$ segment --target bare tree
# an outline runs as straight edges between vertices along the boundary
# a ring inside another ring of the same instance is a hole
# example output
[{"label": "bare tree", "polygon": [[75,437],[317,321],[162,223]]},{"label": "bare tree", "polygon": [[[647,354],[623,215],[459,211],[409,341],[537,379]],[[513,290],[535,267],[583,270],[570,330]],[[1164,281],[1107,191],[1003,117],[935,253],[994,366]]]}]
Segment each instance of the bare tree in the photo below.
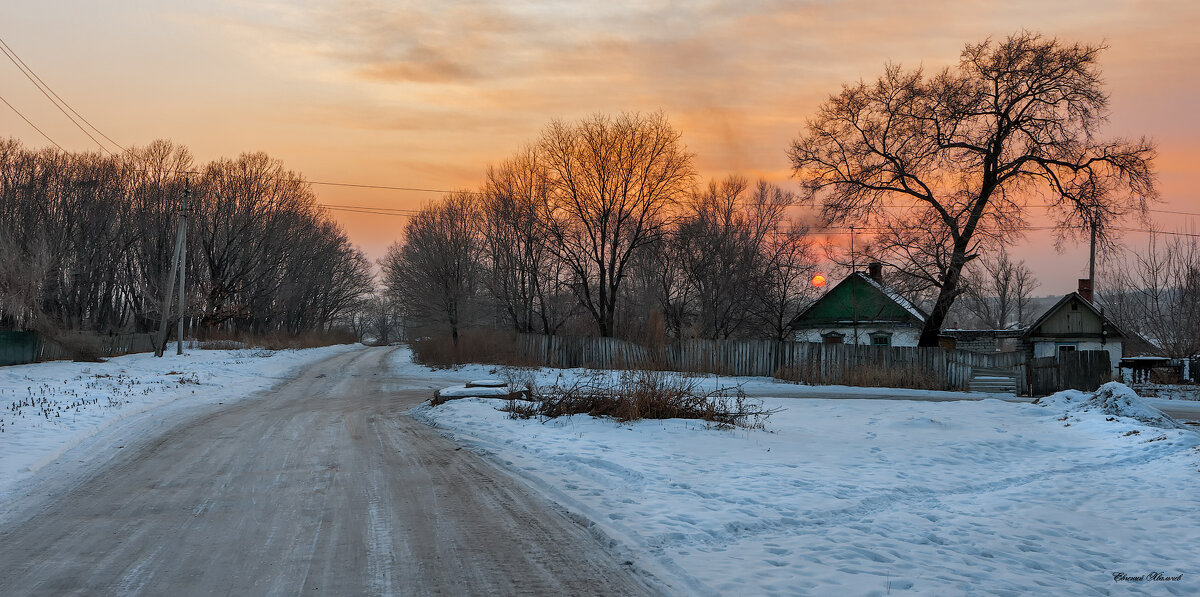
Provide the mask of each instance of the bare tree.
[{"label": "bare tree", "polygon": [[968,269],[964,282],[966,289],[964,296],[965,308],[987,329],[1004,329],[1029,323],[1031,314],[1028,309],[1034,291],[1040,284],[1023,261],[1013,262],[1003,250],[995,257],[984,257],[974,262],[978,267]]},{"label": "bare tree", "polygon": [[938,294],[920,338],[921,346],[934,346],[947,313],[962,291],[963,268],[982,251],[1008,242],[1019,232],[1028,197],[1046,200],[1063,236],[1093,227],[1102,241],[1109,236],[1113,222],[1130,213],[1143,212],[1156,194],[1151,164],[1156,151],[1148,139],[1100,141],[1095,134],[1106,118],[1107,97],[1103,91],[1097,59],[1104,46],[1069,44],[1023,31],[996,44],[990,40],[965,47],[958,65],[928,77],[919,69],[910,72],[891,64],[876,82],[849,84],[824,104],[788,152],[809,197],[822,200],[824,217],[832,224],[902,222],[896,229],[926,238],[917,269]]},{"label": "bare tree", "polygon": [[401,338],[403,326],[403,314],[398,302],[385,293],[371,297],[364,301],[354,318],[354,326],[360,342],[371,336],[377,344],[386,345]]},{"label": "bare tree", "polygon": [[472,302],[476,300],[482,268],[481,238],[478,224],[480,217],[476,196],[470,192],[463,191],[448,195],[442,200],[424,208],[406,224],[403,243],[394,243],[380,262],[384,284],[389,295],[399,301],[412,323],[437,326],[448,331],[457,349],[460,331],[471,321]]},{"label": "bare tree", "polygon": [[763,181],[751,188],[745,178],[733,175],[723,181],[710,183],[706,189],[694,193],[687,202],[687,211],[675,229],[675,258],[679,261],[685,280],[694,290],[698,314],[695,327],[698,336],[714,339],[729,338],[746,327],[754,318],[762,299],[768,266],[768,242],[779,227],[786,209],[795,201],[793,195]]},{"label": "bare tree", "polygon": [[1107,280],[1101,298],[1109,316],[1129,331],[1141,334],[1173,358],[1185,358],[1200,355],[1200,241],[1194,236],[1172,236],[1165,242],[1160,234],[1152,234],[1145,252],[1129,254],[1113,263],[1106,276]]},{"label": "bare tree", "polygon": [[810,283],[810,277],[816,270],[816,259],[812,240],[808,228],[793,222],[785,227],[781,225],[767,238],[763,248],[763,274],[759,286],[759,304],[756,313],[775,341],[787,341],[792,339],[794,332],[792,322],[814,299],[814,289]]},{"label": "bare tree", "polygon": [[481,203],[488,271],[483,281],[515,330],[519,332],[538,332],[552,336],[572,312],[573,301],[570,296],[562,297],[562,289],[567,288],[567,275],[563,263],[549,245],[545,219],[549,188],[546,167],[537,147],[527,147],[498,166],[488,168]]},{"label": "bare tree", "polygon": [[[145,148],[134,148],[119,157],[24,149],[16,141],[0,141],[0,280],[0,326],[33,328],[52,337],[57,330],[147,331],[175,314],[160,312],[161,298],[174,280],[167,280],[186,171],[193,167],[187,149],[161,140]],[[286,331],[294,334],[334,326],[371,287],[368,262],[327,214],[317,207],[309,185],[263,154],[251,154],[236,160],[222,160],[209,165],[193,185],[198,216],[193,221],[188,253],[189,307],[184,316],[206,315],[209,329],[224,326],[227,331]]]},{"label": "bare tree", "polygon": [[545,220],[552,247],[573,276],[571,288],[594,320],[600,336],[613,336],[621,287],[634,253],[666,234],[669,211],[684,195],[694,179],[691,156],[679,142],[680,135],[662,115],[623,114],[616,117],[599,115],[571,124],[556,120],[544,131],[539,146],[546,163],[550,193]]}]

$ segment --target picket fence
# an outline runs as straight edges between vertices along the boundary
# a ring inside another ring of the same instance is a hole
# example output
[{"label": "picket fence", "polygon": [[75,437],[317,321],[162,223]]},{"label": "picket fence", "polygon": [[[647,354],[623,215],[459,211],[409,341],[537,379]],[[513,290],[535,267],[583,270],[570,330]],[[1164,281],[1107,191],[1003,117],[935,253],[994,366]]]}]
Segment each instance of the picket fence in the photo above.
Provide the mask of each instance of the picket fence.
[{"label": "picket fence", "polygon": [[894,386],[958,390],[967,388],[975,369],[1019,370],[1025,357],[1019,353],[986,354],[932,347],[889,347],[753,340],[723,341],[692,339],[653,348],[614,338],[559,336],[524,334],[517,339],[518,354],[528,361],[552,367],[627,368],[649,368],[737,376],[773,376],[809,383],[834,384],[860,384],[866,381],[882,381]]}]

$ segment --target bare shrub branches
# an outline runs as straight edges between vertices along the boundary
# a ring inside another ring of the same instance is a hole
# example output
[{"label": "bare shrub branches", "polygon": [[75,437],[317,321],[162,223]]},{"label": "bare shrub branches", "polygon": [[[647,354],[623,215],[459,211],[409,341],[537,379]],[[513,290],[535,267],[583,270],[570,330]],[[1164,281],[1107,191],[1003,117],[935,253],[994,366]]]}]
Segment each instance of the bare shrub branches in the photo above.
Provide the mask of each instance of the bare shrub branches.
[{"label": "bare shrub branches", "polygon": [[699,419],[725,426],[761,428],[769,417],[781,409],[767,409],[758,401],[748,399],[741,388],[722,388],[710,393],[699,393],[697,380],[680,374],[658,371],[624,371],[616,378],[605,372],[595,372],[565,387],[534,388],[531,402],[512,401],[501,408],[513,418],[554,417],[587,414],[596,417],[606,417],[623,422],[645,419]]}]

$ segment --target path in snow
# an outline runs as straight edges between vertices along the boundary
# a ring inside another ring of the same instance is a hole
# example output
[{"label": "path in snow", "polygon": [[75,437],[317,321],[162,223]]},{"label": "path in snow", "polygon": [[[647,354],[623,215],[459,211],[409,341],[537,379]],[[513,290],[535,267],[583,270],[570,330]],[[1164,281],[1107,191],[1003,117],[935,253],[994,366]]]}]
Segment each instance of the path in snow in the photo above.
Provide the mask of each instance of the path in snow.
[{"label": "path in snow", "polygon": [[300,377],[260,396],[234,404],[199,406],[161,426],[144,422],[152,410],[101,431],[20,486],[7,507],[10,521],[0,526],[0,595],[132,594],[175,595],[553,594],[566,595],[654,593],[644,580],[602,546],[591,533],[504,472],[404,415],[405,410],[433,395],[428,380],[387,374],[388,348],[372,348],[343,353],[307,368]]}]

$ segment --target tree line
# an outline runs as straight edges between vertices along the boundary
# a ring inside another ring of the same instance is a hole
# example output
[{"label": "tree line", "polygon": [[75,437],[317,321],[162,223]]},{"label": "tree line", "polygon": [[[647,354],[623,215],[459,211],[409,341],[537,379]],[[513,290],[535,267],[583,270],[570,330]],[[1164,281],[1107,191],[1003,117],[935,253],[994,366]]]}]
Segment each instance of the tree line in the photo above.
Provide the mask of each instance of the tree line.
[{"label": "tree line", "polygon": [[[101,333],[155,331],[164,318],[185,317],[193,333],[201,337],[242,334],[298,334],[327,329],[355,310],[372,287],[371,265],[317,201],[308,183],[262,152],[197,164],[187,148],[164,140],[114,156],[47,149],[32,150],[11,139],[0,141],[0,329],[85,330]],[[162,313],[163,298],[172,281],[168,277],[185,189],[188,193],[187,304],[183,312]]]},{"label": "tree line", "polygon": [[643,339],[649,335],[722,339],[762,335],[789,338],[791,321],[810,294],[808,278],[817,263],[808,229],[787,217],[796,195],[775,185],[734,176],[697,187],[693,157],[680,143],[680,134],[663,115],[626,113],[616,116],[598,115],[575,122],[555,121],[545,129],[538,140],[487,171],[481,188],[453,193],[425,207],[405,225],[403,241],[392,245],[380,263],[386,295],[402,307],[411,334],[447,333],[456,343],[463,328],[482,326],[545,334],[568,332]]},{"label": "tree line", "polygon": [[1091,235],[1103,248],[1115,246],[1115,223],[1126,217],[1146,217],[1149,203],[1157,198],[1153,165],[1156,149],[1149,139],[1103,139],[1098,132],[1109,114],[1097,58],[1106,47],[1064,42],[1024,30],[1006,38],[966,45],[957,64],[932,73],[890,64],[876,80],[848,84],[822,104],[787,150],[801,193],[734,177],[698,186],[692,158],[662,114],[599,115],[575,122],[553,121],[533,144],[488,171],[480,189],[455,193],[421,211],[381,262],[387,293],[414,328],[444,331],[456,340],[464,326],[487,324],[548,334],[569,330],[614,337],[660,333],[677,337],[728,338],[753,335],[785,339],[810,290],[805,282],[815,263],[809,230],[787,220],[787,207],[798,200],[819,208],[823,225],[870,227],[869,259],[887,264],[901,289],[930,306],[919,344],[934,347],[948,316],[964,309],[987,326],[1000,328],[1028,321],[1029,296],[1036,284],[1024,264],[1011,262],[1003,251],[1024,233],[1033,200],[1042,202],[1061,240]]}]

